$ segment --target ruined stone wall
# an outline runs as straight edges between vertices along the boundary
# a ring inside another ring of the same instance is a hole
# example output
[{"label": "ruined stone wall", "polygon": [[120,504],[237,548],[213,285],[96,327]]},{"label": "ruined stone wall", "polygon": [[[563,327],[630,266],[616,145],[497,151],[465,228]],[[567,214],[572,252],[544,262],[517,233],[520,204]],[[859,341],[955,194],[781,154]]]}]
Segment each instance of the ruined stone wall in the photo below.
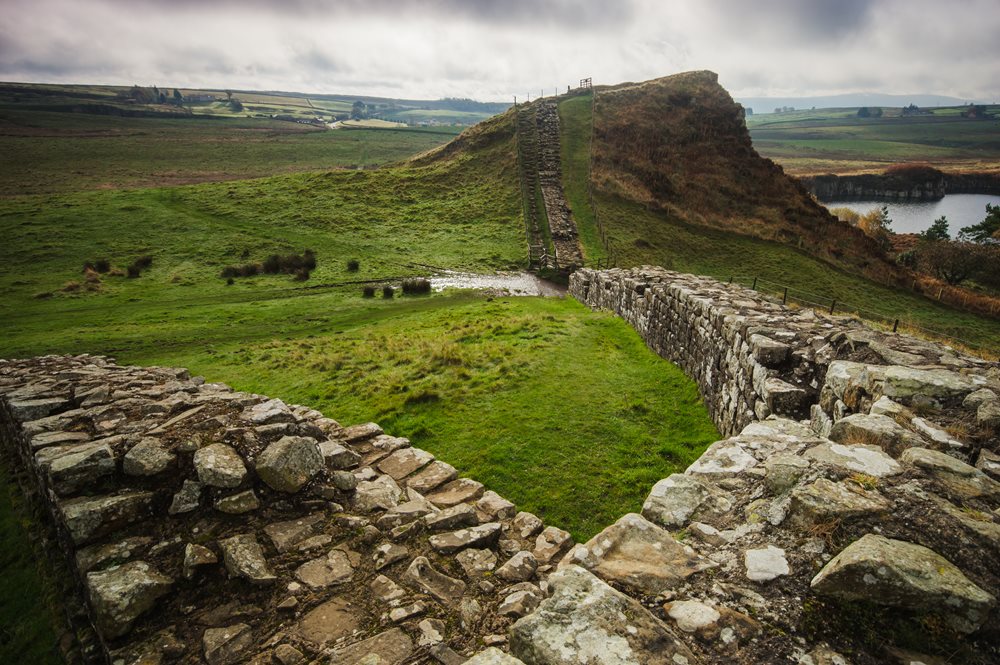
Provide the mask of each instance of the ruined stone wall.
[{"label": "ruined stone wall", "polygon": [[86,355],[0,362],[0,430],[6,458],[17,459],[34,480],[64,547],[51,555],[67,557],[89,612],[90,636],[81,631],[85,661],[103,663],[280,663],[458,663],[490,644],[505,645],[508,626],[538,604],[548,571],[573,543],[567,532],[548,526],[473,480],[459,478],[454,468],[371,423],[346,428],[314,410],[204,382],[181,369],[122,367],[105,358]]},{"label": "ruined stone wall", "polygon": [[[579,271],[571,277],[570,293],[589,306],[614,311],[630,322],[653,350],[681,366],[699,385],[713,418],[727,438],[712,445],[687,469],[655,484],[639,515],[628,515],[567,555],[561,567],[579,566],[625,588],[679,633],[690,650],[707,662],[878,663],[997,662],[1000,657],[1000,620],[995,609],[1000,586],[1000,412],[1000,366],[923,340],[871,330],[856,320],[785,308],[748,289],[646,266],[634,270]],[[771,385],[787,385],[801,391],[789,409],[769,396]],[[759,644],[768,629],[790,637]],[[539,617],[538,613],[515,624],[514,633]]]},{"label": "ruined stone wall", "polygon": [[974,663],[1000,663],[1000,438],[1000,367],[929,342],[873,331],[856,321],[781,307],[749,289],[655,268],[574,273],[569,291],[585,303],[621,313],[656,352],[675,361],[696,380],[724,436],[687,468],[655,483],[643,504],[581,545],[472,480],[458,478],[454,468],[370,423],[345,427],[315,411],[208,383],[179,369],[122,367],[105,358],[86,356],[0,361],[0,419],[3,444],[31,474],[60,534],[80,588],[96,638],[88,652],[94,662],[143,663],[394,665],[602,665]]}]

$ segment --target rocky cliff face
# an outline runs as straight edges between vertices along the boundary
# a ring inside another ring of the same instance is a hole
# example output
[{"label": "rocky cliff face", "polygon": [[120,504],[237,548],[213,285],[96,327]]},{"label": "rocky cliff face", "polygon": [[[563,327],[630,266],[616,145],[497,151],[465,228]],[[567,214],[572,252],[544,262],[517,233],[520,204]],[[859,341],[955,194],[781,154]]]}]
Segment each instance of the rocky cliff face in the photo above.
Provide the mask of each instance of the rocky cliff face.
[{"label": "rocky cliff face", "polygon": [[854,199],[871,199],[891,201],[925,201],[938,200],[950,193],[1000,194],[1000,174],[951,174],[938,172],[929,176],[913,178],[889,174],[871,174],[848,176],[825,175],[801,178],[801,181],[808,191],[822,201],[829,202]]}]

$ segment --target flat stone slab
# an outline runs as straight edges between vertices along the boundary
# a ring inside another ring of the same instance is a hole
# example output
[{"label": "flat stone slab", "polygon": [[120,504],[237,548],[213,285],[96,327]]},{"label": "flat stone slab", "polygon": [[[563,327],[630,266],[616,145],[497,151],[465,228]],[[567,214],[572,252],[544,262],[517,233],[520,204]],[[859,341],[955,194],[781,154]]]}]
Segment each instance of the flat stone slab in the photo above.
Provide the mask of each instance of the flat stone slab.
[{"label": "flat stone slab", "polygon": [[974,498],[983,497],[994,498],[1000,496],[1000,484],[978,469],[944,453],[924,448],[909,448],[899,459],[904,463],[921,469],[935,481],[951,492],[965,498]]},{"label": "flat stone slab", "polygon": [[334,549],[325,555],[309,561],[298,567],[295,572],[295,577],[311,588],[316,589],[346,583],[352,578],[354,570],[347,553],[339,549]]},{"label": "flat stone slab", "polygon": [[457,470],[452,466],[444,462],[438,460],[432,462],[418,472],[407,478],[405,482],[406,486],[424,494],[432,491],[447,483],[451,482],[457,478]]},{"label": "flat stone slab", "polygon": [[742,473],[758,464],[758,460],[734,439],[713,443],[697,460],[688,467],[686,474],[699,474],[711,476],[730,476]]},{"label": "flat stone slab", "polygon": [[497,522],[492,522],[448,533],[431,535],[429,539],[430,544],[434,549],[443,554],[450,554],[465,548],[472,547],[480,548],[494,545],[499,537],[501,530],[501,524]]},{"label": "flat stone slab", "polygon": [[693,549],[678,542],[667,531],[648,521],[638,514],[629,513],[602,531],[585,544],[574,549],[571,563],[584,567],[604,580],[628,585],[643,595],[654,596],[681,583],[690,576],[717,565],[699,555]]},{"label": "flat stone slab", "polygon": [[763,548],[747,550],[744,557],[747,579],[758,582],[764,582],[772,580],[778,577],[788,575],[790,571],[784,549],[769,545]]},{"label": "flat stone slab", "polygon": [[958,568],[930,549],[913,543],[890,539],[874,534],[867,534],[851,544],[824,566],[810,583],[816,593],[849,600],[862,600],[886,606],[939,613],[951,627],[962,633],[971,633],[980,627],[996,603],[996,598],[971,582]]},{"label": "flat stone slab", "polygon": [[307,537],[313,534],[318,529],[325,517],[321,511],[296,519],[272,523],[264,527],[263,530],[279,553],[290,551],[294,546]]},{"label": "flat stone slab", "polygon": [[807,450],[804,454],[807,458],[854,472],[862,473],[879,478],[897,475],[903,471],[902,466],[878,447],[864,444],[846,445],[835,443],[823,443]]},{"label": "flat stone slab", "polygon": [[869,492],[859,488],[853,489],[843,483],[836,483],[824,478],[820,478],[810,484],[794,488],[790,495],[789,518],[793,523],[806,527],[835,520],[844,520],[884,514],[891,508],[891,503],[876,492]]},{"label": "flat stone slab", "polygon": [[353,634],[361,628],[361,617],[356,609],[348,600],[341,598],[334,598],[321,604],[304,615],[297,625],[291,631],[300,638],[320,648],[324,647]]},{"label": "flat stone slab", "polygon": [[59,506],[64,523],[75,544],[79,545],[89,542],[95,538],[108,534],[147,517],[150,511],[153,497],[151,492],[131,491],[108,496],[86,497],[64,501]]},{"label": "flat stone slab", "polygon": [[411,639],[400,628],[394,628],[352,645],[340,648],[334,651],[329,663],[340,665],[401,665],[413,654],[414,646]]},{"label": "flat stone slab", "polygon": [[392,453],[377,464],[377,468],[381,472],[389,475],[399,481],[435,460],[434,456],[428,452],[417,448],[403,448]]},{"label": "flat stone slab", "polygon": [[406,580],[432,596],[446,606],[453,606],[458,603],[465,591],[467,585],[460,580],[449,577],[435,569],[426,557],[416,557],[405,573]]},{"label": "flat stone slab", "polygon": [[536,665],[674,665],[697,662],[694,656],[666,625],[657,619],[637,601],[615,590],[591,573],[577,566],[568,566],[550,576],[548,581],[552,594],[531,614],[518,620],[511,629],[511,653],[522,661]]},{"label": "flat stone slab", "polygon": [[479,499],[483,495],[485,488],[481,483],[467,478],[461,478],[445,485],[427,496],[428,500],[440,508],[448,508],[463,503]]}]

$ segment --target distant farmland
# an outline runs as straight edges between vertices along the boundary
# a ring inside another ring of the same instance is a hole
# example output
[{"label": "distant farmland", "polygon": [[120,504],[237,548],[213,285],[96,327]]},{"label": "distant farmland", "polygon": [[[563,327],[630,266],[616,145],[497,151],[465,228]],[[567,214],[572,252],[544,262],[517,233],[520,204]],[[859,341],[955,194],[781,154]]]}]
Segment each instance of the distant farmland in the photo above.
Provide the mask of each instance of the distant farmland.
[{"label": "distant farmland", "polygon": [[886,109],[882,118],[858,118],[856,109],[827,109],[758,115],[749,118],[747,123],[757,152],[780,163],[787,172],[795,175],[838,174],[881,172],[891,164],[905,162],[928,162],[944,171],[1000,172],[1000,106],[986,107],[987,119],[968,119],[960,115],[963,107],[937,108],[927,115],[901,116],[900,109]]}]

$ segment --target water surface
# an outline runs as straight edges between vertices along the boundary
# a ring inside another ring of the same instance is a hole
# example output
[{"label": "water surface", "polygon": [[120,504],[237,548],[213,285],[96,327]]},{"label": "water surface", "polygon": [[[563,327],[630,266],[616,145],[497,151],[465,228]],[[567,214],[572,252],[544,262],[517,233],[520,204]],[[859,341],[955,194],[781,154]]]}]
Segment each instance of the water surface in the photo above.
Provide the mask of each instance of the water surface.
[{"label": "water surface", "polygon": [[932,222],[943,215],[948,219],[950,236],[955,237],[961,228],[981,222],[986,217],[985,204],[1000,205],[1000,196],[979,194],[950,194],[937,201],[895,202],[872,200],[851,200],[822,202],[828,208],[845,207],[862,214],[866,213],[872,209],[887,205],[892,223],[891,229],[897,233],[919,233],[929,228]]}]

